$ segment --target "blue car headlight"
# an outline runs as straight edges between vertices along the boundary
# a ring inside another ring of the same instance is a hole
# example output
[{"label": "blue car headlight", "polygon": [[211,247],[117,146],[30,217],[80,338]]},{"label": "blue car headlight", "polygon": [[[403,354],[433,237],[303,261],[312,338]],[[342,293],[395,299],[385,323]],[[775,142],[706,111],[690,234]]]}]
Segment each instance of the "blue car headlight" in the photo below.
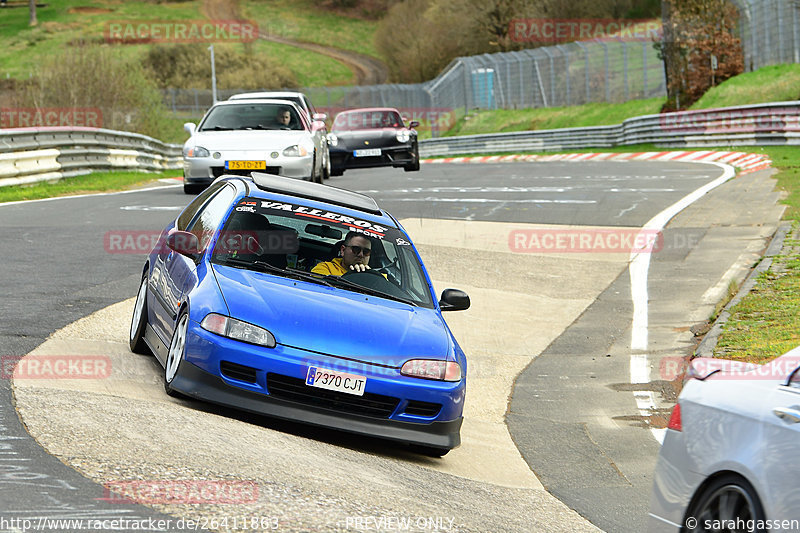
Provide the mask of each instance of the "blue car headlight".
[{"label": "blue car headlight", "polygon": [[401,369],[401,374],[407,376],[444,381],[457,381],[461,380],[461,369],[459,363],[440,360],[434,360],[414,359],[406,362]]},{"label": "blue car headlight", "polygon": [[277,345],[275,339],[271,332],[258,326],[226,316],[214,313],[210,313],[203,320],[200,325],[204,329],[219,335],[244,342],[273,348]]}]

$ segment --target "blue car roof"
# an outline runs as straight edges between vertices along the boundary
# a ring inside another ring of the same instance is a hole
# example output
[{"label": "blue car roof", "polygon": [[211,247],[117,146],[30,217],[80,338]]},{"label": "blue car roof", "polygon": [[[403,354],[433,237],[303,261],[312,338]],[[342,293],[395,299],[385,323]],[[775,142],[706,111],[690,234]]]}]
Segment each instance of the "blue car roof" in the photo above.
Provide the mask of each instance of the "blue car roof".
[{"label": "blue car roof", "polygon": [[378,215],[383,214],[374,199],[370,197],[353,191],[325,185],[293,179],[289,179],[269,174],[253,172],[252,179],[259,189],[294,196],[321,201]]},{"label": "blue car roof", "polygon": [[336,207],[343,208],[350,214],[394,227],[400,226],[393,217],[381,209],[373,198],[357,192],[335,187],[262,173],[253,172],[252,177],[242,176],[231,176],[245,181],[248,185],[248,195],[255,197],[269,199],[280,197],[281,200],[289,202],[293,200],[302,199],[308,206],[318,208],[327,208]]}]

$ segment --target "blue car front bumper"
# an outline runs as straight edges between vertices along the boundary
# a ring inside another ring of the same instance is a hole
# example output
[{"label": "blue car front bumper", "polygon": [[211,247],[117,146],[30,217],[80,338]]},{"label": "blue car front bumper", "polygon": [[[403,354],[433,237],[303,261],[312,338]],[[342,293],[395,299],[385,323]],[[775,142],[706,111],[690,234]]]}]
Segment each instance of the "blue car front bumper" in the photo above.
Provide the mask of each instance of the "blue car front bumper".
[{"label": "blue car front bumper", "polygon": [[[171,387],[188,396],[261,414],[424,446],[451,449],[459,445],[465,382],[445,382],[419,379],[400,375],[397,369],[355,362],[279,345],[275,348],[250,345],[205,331],[194,322],[190,322],[185,360],[181,364]],[[367,378],[364,396],[359,396],[306,386],[305,379],[309,365],[362,375]]]}]

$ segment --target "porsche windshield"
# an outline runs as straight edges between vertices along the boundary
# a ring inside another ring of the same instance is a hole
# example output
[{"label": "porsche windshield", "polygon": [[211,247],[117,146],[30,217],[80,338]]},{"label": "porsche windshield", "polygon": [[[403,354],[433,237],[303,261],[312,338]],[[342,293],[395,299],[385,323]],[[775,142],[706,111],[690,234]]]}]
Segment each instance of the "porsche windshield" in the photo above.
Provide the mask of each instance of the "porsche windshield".
[{"label": "porsche windshield", "polygon": [[349,131],[370,129],[391,128],[403,128],[404,124],[401,117],[397,112],[389,110],[383,111],[356,111],[340,113],[335,119],[332,128],[333,132]]},{"label": "porsche windshield", "polygon": [[199,131],[255,130],[260,129],[281,129],[300,130],[304,129],[300,118],[295,108],[287,104],[261,102],[259,103],[248,103],[226,104],[213,107],[200,125]]},{"label": "porsche windshield", "polygon": [[[234,208],[224,225],[212,254],[213,263],[245,268],[332,285],[340,289],[367,293],[430,308],[434,306],[429,286],[415,251],[405,235],[397,228],[325,209],[315,209],[298,204],[270,201],[257,198],[243,198]],[[347,267],[352,263],[364,264],[364,273]]]}]

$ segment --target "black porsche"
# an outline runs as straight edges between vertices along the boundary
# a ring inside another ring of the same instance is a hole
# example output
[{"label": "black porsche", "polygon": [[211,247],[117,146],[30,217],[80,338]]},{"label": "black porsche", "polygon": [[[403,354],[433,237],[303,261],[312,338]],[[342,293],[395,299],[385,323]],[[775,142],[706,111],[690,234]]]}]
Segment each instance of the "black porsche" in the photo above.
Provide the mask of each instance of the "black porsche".
[{"label": "black porsche", "polygon": [[328,138],[331,164],[331,176],[342,175],[346,169],[380,167],[402,167],[406,171],[418,171],[420,167],[417,136],[417,132],[413,129],[420,124],[416,121],[411,121],[406,127],[399,111],[393,108],[362,108],[341,112],[335,118]]}]

